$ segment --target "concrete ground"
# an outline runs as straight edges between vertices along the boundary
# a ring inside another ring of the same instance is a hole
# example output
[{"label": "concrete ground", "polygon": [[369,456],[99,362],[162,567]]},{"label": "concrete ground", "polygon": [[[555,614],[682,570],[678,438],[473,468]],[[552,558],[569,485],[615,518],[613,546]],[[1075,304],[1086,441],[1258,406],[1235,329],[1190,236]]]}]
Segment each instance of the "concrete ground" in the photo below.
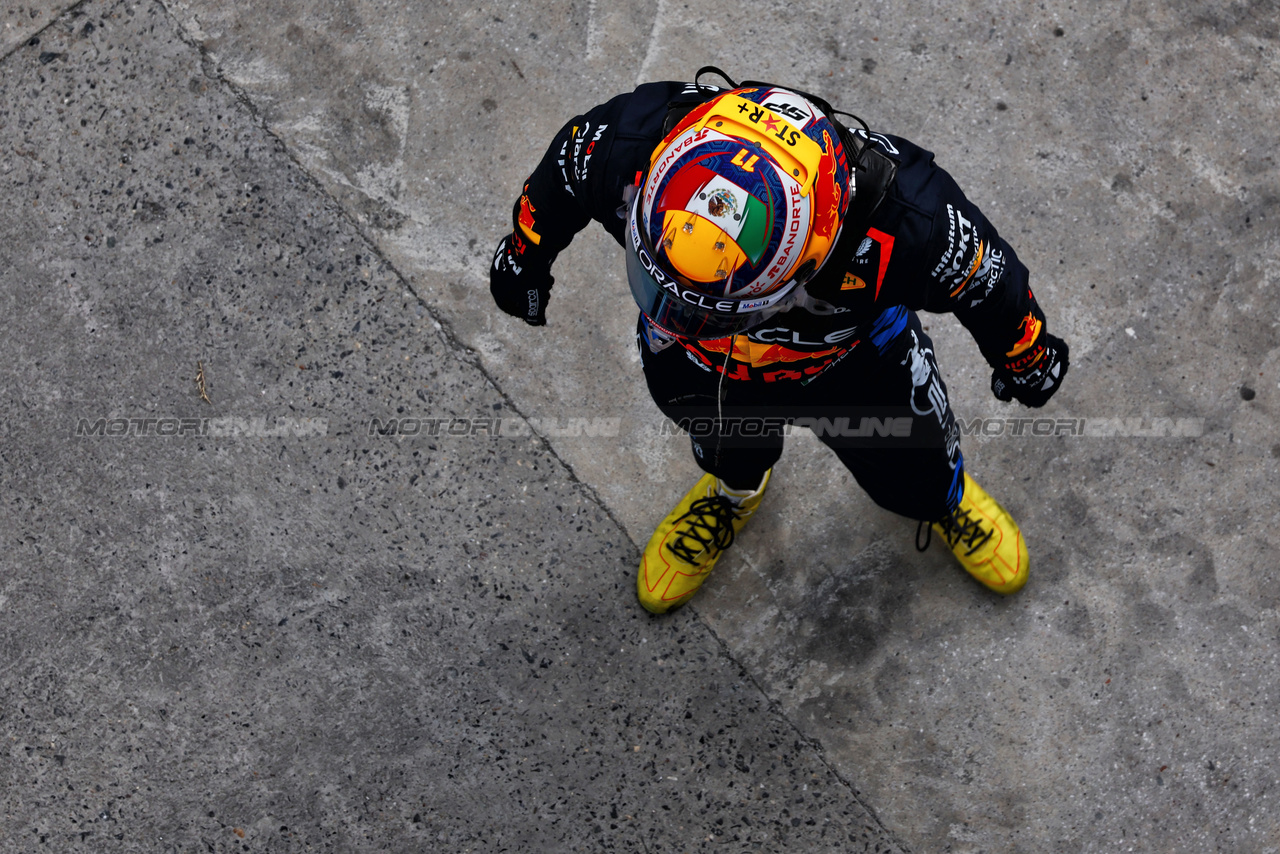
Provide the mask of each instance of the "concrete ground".
[{"label": "concrete ground", "polygon": [[[364,0],[10,2],[0,3],[0,268],[0,481],[5,558],[0,576],[0,850],[167,851],[1280,851],[1278,794],[1280,381],[1280,174],[1275,161],[1280,11],[1271,1],[1068,5],[1021,2],[842,5],[691,2],[395,4]],[[1055,332],[1072,343],[1071,376],[1047,408],[1033,412],[994,401],[977,347],[950,317],[926,317],[955,406],[967,429],[966,465],[1019,519],[1033,555],[1031,584],[1007,601],[974,585],[939,547],[917,554],[912,523],[879,511],[808,436],[791,441],[765,505],[691,607],[654,619],[633,602],[638,546],[697,474],[684,438],[665,431],[640,376],[619,249],[589,230],[559,260],[547,328],[531,329],[490,306],[486,268],[520,183],[562,121],[645,79],[684,79],[706,64],[805,88],[931,149],[1020,253]]]}]

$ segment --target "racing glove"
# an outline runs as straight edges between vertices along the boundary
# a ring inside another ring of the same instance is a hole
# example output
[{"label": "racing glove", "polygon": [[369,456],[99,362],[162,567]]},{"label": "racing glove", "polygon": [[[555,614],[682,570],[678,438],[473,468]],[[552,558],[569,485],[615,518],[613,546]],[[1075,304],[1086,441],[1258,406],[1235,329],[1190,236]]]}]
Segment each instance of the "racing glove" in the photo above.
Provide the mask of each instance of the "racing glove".
[{"label": "racing glove", "polygon": [[992,390],[997,399],[1007,402],[1015,398],[1028,407],[1042,407],[1063,382],[1069,366],[1069,348],[1065,341],[1045,332],[1035,344],[1031,353],[1022,355],[1016,360],[994,369],[992,379]]},{"label": "racing glove", "polygon": [[517,232],[513,232],[502,239],[496,250],[490,272],[490,290],[495,302],[501,310],[534,326],[546,326],[545,312],[554,278],[550,272],[550,263],[527,241]]}]

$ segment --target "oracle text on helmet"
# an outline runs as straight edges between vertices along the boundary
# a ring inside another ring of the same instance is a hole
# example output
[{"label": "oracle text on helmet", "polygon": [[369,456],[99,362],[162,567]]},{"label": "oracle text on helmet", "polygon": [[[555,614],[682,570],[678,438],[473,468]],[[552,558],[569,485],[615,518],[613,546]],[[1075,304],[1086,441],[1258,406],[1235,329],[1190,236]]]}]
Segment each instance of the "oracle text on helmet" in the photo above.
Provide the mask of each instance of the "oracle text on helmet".
[{"label": "oracle text on helmet", "polygon": [[682,301],[706,310],[722,313],[734,313],[738,307],[735,301],[707,299],[703,294],[687,288],[683,289],[660,268],[654,262],[640,241],[638,230],[632,228],[633,245],[638,258],[648,274],[658,285]]}]

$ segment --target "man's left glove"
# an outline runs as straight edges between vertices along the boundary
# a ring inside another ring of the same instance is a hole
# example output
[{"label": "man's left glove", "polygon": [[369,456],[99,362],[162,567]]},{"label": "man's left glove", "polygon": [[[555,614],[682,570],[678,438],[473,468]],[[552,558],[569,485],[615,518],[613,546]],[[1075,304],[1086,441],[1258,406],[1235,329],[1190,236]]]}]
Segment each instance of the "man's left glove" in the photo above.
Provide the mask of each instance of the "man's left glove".
[{"label": "man's left glove", "polygon": [[[1016,363],[997,368],[992,373],[992,391],[999,400],[1007,402],[1015,398],[1028,407],[1042,407],[1063,382],[1069,366],[1069,348],[1065,341],[1045,332],[1032,348],[1031,352],[1020,357]],[[1026,365],[1019,369],[1018,364]]]},{"label": "man's left glove", "polygon": [[490,272],[490,290],[497,306],[510,315],[520,318],[533,327],[546,325],[545,311],[554,279],[550,272],[550,264],[540,257],[535,248],[514,231],[502,239],[496,250]]}]

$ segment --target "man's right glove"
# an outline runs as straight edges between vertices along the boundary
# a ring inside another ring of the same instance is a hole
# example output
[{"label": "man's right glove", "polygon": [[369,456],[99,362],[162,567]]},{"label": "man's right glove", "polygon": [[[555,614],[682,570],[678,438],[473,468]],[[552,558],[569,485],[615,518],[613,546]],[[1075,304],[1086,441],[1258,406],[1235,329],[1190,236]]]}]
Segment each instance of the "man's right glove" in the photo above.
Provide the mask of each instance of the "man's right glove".
[{"label": "man's right glove", "polygon": [[504,312],[522,319],[529,325],[538,326],[546,325],[545,311],[554,279],[550,272],[550,264],[538,256],[537,250],[516,231],[503,238],[496,250],[490,272],[490,289],[495,302]]},{"label": "man's right glove", "polygon": [[[1026,364],[1021,369],[1008,365],[994,369],[992,379],[992,391],[999,400],[1007,402],[1015,398],[1028,407],[1042,407],[1063,382],[1069,366],[1069,348],[1065,341],[1045,332],[1032,348],[1032,352],[1019,358],[1018,362]],[[1042,350],[1037,359],[1034,350]]]}]

